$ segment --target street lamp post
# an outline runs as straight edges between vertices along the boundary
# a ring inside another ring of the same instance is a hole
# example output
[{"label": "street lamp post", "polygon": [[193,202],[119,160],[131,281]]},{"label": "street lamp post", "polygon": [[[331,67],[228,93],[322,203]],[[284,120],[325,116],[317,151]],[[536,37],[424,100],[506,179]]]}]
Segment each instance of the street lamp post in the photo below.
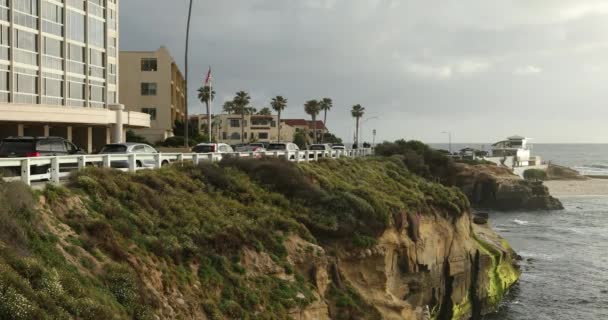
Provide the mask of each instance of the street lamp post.
[{"label": "street lamp post", "polygon": [[373,129],[373,136],[372,147],[375,148],[375,144],[377,131],[376,129]]},{"label": "street lamp post", "polygon": [[[189,47],[190,26],[192,10],[193,0],[190,0],[189,5],[188,15],[187,22],[186,39],[185,52],[185,83],[184,87],[185,95],[185,108],[184,139],[185,148],[189,148],[189,123],[188,100],[188,75],[189,71],[188,67]],[[207,124],[210,126],[210,123]]]},{"label": "street lamp post", "polygon": [[[363,142],[365,142],[364,135],[365,135],[365,131],[363,129],[363,125],[369,121],[372,120],[378,120],[381,118],[377,116],[372,116],[374,117],[370,117],[362,121],[360,125],[360,130],[363,134]],[[360,141],[357,141],[357,143],[360,143]],[[356,137],[358,138],[360,137]],[[358,140],[360,139],[356,139]]]},{"label": "street lamp post", "polygon": [[449,151],[451,155],[452,153],[452,132],[450,131],[445,131],[443,132],[442,133],[442,134],[446,134],[448,135],[449,143]]}]

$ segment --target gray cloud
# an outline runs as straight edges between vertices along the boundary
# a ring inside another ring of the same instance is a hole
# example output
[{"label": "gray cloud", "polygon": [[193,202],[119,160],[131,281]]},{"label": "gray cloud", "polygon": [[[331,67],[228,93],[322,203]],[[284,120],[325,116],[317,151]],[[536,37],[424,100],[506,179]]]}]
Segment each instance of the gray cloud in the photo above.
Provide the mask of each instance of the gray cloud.
[{"label": "gray cloud", "polygon": [[[452,130],[457,141],[482,142],[493,141],[515,133],[531,136],[538,142],[608,142],[601,119],[608,117],[603,86],[608,78],[608,64],[604,53],[608,46],[608,5],[605,1],[583,0],[426,0],[239,0],[205,1],[195,0],[192,29],[191,112],[200,112],[202,106],[195,99],[194,87],[201,81],[209,64],[213,67],[219,104],[239,90],[250,91],[256,106],[265,106],[274,95],[281,94],[289,98],[288,116],[304,117],[302,105],[306,100],[328,96],[334,98],[336,107],[330,114],[328,126],[348,141],[354,125],[349,113],[350,106],[359,103],[365,106],[370,116],[379,116],[381,120],[370,120],[365,126],[363,136],[369,139],[372,128],[379,129],[379,139],[414,138],[432,142],[446,139],[441,131]],[[152,50],[165,44],[182,65],[187,0],[128,0],[121,3],[121,47],[127,50]]]}]

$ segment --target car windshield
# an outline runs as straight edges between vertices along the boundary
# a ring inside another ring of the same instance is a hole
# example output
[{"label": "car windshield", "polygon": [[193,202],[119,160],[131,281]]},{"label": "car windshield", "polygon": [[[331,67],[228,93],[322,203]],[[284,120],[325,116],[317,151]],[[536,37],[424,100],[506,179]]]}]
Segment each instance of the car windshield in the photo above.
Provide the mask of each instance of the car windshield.
[{"label": "car windshield", "polygon": [[124,145],[106,145],[101,151],[100,153],[126,153],[127,151],[127,147]]},{"label": "car windshield", "polygon": [[286,150],[286,145],[284,144],[270,144],[267,149],[268,150]]},{"label": "car windshield", "polygon": [[326,149],[325,145],[313,145],[308,149],[313,150],[326,150]]},{"label": "car windshield", "polygon": [[193,152],[198,153],[211,153],[216,152],[215,146],[213,145],[198,145],[193,148]]},{"label": "car windshield", "polygon": [[34,144],[33,140],[5,140],[0,143],[0,155],[21,154],[25,154],[30,152],[35,151]]}]

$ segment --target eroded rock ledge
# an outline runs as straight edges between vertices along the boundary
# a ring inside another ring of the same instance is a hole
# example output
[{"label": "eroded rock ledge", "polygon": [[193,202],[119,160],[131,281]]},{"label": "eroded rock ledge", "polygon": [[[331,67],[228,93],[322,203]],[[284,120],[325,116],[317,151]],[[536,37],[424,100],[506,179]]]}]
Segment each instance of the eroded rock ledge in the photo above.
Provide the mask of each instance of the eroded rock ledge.
[{"label": "eroded rock ledge", "polygon": [[559,200],[551,196],[547,187],[541,182],[526,181],[517,176],[512,174],[508,169],[489,165],[476,165],[456,164],[453,184],[461,189],[467,196],[473,206],[504,211],[519,210],[560,210],[564,208]]}]

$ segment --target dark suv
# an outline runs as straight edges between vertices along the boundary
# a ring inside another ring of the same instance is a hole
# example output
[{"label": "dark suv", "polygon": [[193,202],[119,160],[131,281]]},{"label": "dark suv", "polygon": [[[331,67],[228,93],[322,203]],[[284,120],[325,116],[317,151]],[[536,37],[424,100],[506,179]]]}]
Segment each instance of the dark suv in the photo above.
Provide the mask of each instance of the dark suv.
[{"label": "dark suv", "polygon": [[[0,158],[42,157],[49,156],[62,156],[78,154],[87,154],[84,151],[65,139],[60,137],[10,137],[0,141]],[[43,166],[32,166],[32,174],[43,174],[47,172],[49,168],[48,164]],[[11,168],[12,171],[19,172],[21,168]],[[73,169],[62,165],[60,169]]]}]

